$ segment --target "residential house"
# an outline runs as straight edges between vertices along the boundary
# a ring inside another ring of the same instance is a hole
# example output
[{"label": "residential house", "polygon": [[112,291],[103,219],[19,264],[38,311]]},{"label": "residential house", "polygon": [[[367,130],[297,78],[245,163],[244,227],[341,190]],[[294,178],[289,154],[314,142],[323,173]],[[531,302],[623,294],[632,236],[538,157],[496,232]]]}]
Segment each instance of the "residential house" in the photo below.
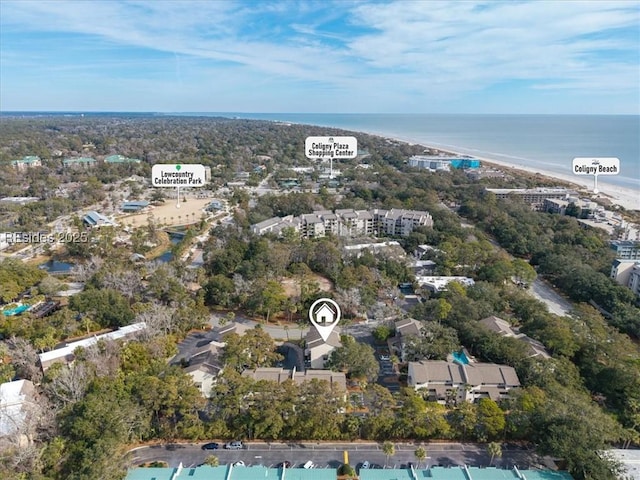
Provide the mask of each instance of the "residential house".
[{"label": "residential house", "polygon": [[412,337],[417,337],[421,335],[422,326],[423,326],[421,322],[412,318],[405,318],[395,322],[395,336],[389,339],[389,343],[390,351],[394,351],[403,362],[405,361],[406,352],[405,350],[408,339]]},{"label": "residential house", "polygon": [[416,390],[426,390],[429,399],[443,404],[450,400],[458,402],[465,401],[473,402],[481,398],[490,398],[496,402],[507,397],[510,390],[521,386],[514,368],[508,366],[486,363],[473,363],[465,364],[454,362],[435,360],[433,361],[409,362],[408,367],[408,385]]},{"label": "residential house", "polygon": [[221,361],[222,353],[225,344],[217,341],[212,341],[193,351],[189,357],[184,360],[187,366],[182,370],[191,377],[194,383],[199,389],[203,397],[210,398],[212,388],[218,376],[223,369],[223,365]]},{"label": "residential house", "polygon": [[322,337],[316,328],[312,326],[307,334],[306,338],[305,359],[308,365],[313,369],[323,369],[331,353],[337,348],[341,346],[340,336],[338,327],[333,329],[326,342]]},{"label": "residential house", "polygon": [[470,278],[462,276],[416,276],[416,281],[418,285],[427,289],[433,292],[437,292],[446,291],[447,285],[451,282],[456,282],[461,284],[464,286],[471,286],[475,284],[474,280]]},{"label": "residential house", "polygon": [[540,342],[527,336],[525,333],[519,333],[518,329],[513,327],[506,321],[498,317],[490,316],[479,321],[479,323],[488,329],[504,337],[514,338],[526,343],[528,351],[530,357],[537,357],[547,359],[551,357],[545,346]]},{"label": "residential house", "polygon": [[96,159],[89,157],[77,157],[73,158],[65,158],[63,161],[63,166],[69,168],[88,168],[93,167],[96,163]]},{"label": "residential house", "polygon": [[346,376],[344,372],[336,372],[328,370],[316,370],[312,369],[301,372],[296,371],[296,369],[290,369],[263,367],[264,368],[248,369],[243,371],[241,376],[249,378],[255,381],[271,381],[281,383],[291,380],[299,384],[313,380],[319,380],[328,382],[333,391],[346,392]]}]

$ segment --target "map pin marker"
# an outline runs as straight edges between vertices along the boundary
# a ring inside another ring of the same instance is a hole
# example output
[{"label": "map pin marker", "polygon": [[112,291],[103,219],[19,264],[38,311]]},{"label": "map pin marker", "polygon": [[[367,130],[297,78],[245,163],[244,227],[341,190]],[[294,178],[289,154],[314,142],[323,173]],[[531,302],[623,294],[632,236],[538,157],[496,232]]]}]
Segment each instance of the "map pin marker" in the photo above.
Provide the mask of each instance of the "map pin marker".
[{"label": "map pin marker", "polygon": [[341,311],[339,306],[334,300],[327,298],[320,298],[313,303],[309,310],[309,318],[311,322],[316,328],[323,340],[324,340],[326,343],[331,333],[337,325],[341,317]]}]

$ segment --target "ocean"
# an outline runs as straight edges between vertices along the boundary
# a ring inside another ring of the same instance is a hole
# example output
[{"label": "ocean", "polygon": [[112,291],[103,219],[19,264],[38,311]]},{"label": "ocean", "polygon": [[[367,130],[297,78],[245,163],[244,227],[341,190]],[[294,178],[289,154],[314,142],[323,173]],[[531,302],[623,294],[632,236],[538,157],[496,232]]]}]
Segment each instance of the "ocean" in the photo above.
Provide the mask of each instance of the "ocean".
[{"label": "ocean", "polygon": [[422,114],[296,114],[240,113],[226,112],[207,114],[184,114],[189,115],[214,115],[247,119],[257,119],[323,126],[371,133],[442,148],[507,162],[516,166],[539,167],[541,171],[545,171],[572,176],[572,160],[576,157],[616,157],[620,159],[620,175],[600,177],[602,182],[636,190],[640,193],[640,116],[628,115],[496,115]]}]

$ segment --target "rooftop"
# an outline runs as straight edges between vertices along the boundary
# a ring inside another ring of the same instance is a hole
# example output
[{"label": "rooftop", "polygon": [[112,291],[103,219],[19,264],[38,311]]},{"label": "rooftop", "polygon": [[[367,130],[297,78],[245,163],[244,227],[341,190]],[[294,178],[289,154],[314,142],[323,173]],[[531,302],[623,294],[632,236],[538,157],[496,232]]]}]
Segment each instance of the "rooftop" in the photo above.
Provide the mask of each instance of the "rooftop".
[{"label": "rooftop", "polygon": [[0,416],[0,436],[8,435],[15,431],[26,418],[27,412],[22,408],[34,391],[34,387],[31,381],[27,380],[18,380],[16,381],[0,384],[0,411],[3,413]]}]

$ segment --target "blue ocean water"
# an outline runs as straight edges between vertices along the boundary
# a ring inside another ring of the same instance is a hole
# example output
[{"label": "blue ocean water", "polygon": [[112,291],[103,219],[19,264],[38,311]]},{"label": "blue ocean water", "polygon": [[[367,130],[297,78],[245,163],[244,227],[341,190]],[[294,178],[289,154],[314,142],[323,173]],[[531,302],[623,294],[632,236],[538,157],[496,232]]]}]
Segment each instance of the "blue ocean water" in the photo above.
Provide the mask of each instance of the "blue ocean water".
[{"label": "blue ocean water", "polygon": [[603,182],[636,190],[640,193],[640,116],[630,115],[490,115],[428,114],[320,114],[216,113],[220,116],[278,121],[322,126],[373,133],[428,145],[507,162],[516,166],[525,166],[550,172],[574,176],[571,169],[573,157],[616,157],[620,159],[620,175],[599,178]]}]

